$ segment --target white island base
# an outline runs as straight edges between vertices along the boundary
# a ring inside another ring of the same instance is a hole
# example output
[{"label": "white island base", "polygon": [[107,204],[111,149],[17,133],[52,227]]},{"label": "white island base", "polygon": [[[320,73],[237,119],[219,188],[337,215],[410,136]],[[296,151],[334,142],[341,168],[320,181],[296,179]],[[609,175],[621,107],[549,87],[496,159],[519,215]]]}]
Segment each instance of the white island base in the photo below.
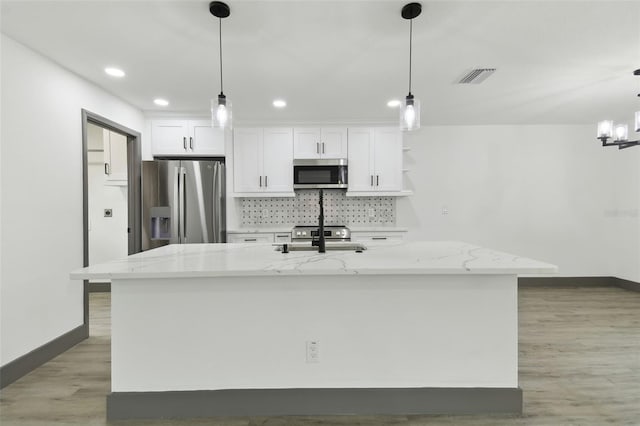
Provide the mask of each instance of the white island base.
[{"label": "white island base", "polygon": [[[129,257],[120,270],[117,263],[88,268],[72,275],[77,278],[101,275],[108,269],[112,283],[112,393],[108,398],[108,417],[112,419],[130,418],[272,415],[478,413],[521,413],[522,393],[518,386],[517,271],[554,272],[555,266],[460,243],[402,243],[393,247],[372,247],[363,253],[278,253],[267,245],[231,245],[171,246]],[[240,265],[253,259],[254,269],[246,270]]]}]

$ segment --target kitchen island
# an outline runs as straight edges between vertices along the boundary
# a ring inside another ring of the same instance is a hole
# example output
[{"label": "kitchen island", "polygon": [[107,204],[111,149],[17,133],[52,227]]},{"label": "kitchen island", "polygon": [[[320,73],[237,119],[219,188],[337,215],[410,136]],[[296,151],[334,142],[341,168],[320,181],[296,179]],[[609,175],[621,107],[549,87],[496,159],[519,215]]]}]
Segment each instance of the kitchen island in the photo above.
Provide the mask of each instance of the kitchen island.
[{"label": "kitchen island", "polygon": [[518,386],[517,274],[556,273],[556,266],[460,242],[402,242],[369,246],[364,252],[342,251],[282,253],[269,244],[206,244],[172,245],[133,255],[125,259],[85,268],[71,273],[74,279],[110,278],[112,282],[112,392],[108,397],[108,418],[344,414],[521,413],[522,393]]}]

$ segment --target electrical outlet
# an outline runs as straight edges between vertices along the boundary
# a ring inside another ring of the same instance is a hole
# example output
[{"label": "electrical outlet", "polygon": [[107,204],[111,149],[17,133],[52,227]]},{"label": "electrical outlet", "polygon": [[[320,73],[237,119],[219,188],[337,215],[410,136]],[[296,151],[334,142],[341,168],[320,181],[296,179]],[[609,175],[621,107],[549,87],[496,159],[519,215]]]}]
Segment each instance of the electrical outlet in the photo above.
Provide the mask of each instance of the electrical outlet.
[{"label": "electrical outlet", "polygon": [[267,210],[266,208],[262,210],[262,218],[269,218],[269,213],[270,213],[268,209]]},{"label": "electrical outlet", "polygon": [[368,215],[370,218],[374,218],[376,216],[375,211],[375,209],[373,208],[369,208],[368,211]]},{"label": "electrical outlet", "polygon": [[319,355],[320,357],[319,350],[319,340],[315,340],[311,341],[306,341],[306,363],[320,363]]},{"label": "electrical outlet", "polygon": [[442,215],[448,215],[449,211],[448,207],[447,206],[443,206],[442,209]]}]

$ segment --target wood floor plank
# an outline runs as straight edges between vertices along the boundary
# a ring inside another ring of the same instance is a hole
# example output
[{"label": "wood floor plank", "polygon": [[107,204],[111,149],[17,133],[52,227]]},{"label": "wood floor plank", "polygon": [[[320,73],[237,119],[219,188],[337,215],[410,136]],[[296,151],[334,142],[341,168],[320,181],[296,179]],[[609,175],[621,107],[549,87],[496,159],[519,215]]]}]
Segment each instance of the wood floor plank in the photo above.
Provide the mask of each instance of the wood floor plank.
[{"label": "wood floor plank", "polygon": [[[355,416],[264,417],[133,421],[117,421],[118,426],[136,425],[181,426],[209,425],[213,426],[372,425],[420,426],[425,425],[472,425],[476,426],[537,425],[640,425],[640,293],[611,287],[567,288],[532,288],[519,290],[519,365],[520,385],[524,392],[524,414],[520,416]],[[110,389],[110,293],[90,293],[90,338],[0,391],[0,425],[5,426],[91,425],[100,426],[107,425],[105,398]]]}]

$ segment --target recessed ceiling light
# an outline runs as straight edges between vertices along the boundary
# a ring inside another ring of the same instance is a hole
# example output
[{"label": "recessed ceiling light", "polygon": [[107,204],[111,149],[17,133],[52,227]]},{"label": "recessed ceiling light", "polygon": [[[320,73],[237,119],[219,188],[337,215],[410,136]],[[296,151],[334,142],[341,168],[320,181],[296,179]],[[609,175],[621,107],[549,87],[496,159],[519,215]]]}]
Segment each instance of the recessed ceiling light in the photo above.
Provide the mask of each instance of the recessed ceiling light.
[{"label": "recessed ceiling light", "polygon": [[169,101],[165,100],[166,99],[156,98],[158,99],[154,99],[154,103],[159,106],[167,106],[169,105]]},{"label": "recessed ceiling light", "polygon": [[393,108],[400,106],[401,104],[400,100],[395,99],[387,102],[387,106]]},{"label": "recessed ceiling light", "polygon": [[125,76],[125,72],[123,70],[116,68],[111,67],[107,67],[104,72],[111,76],[116,77],[123,77]]},{"label": "recessed ceiling light", "polygon": [[273,106],[277,108],[282,108],[286,107],[287,104],[285,100],[279,99],[277,99],[272,102]]}]

